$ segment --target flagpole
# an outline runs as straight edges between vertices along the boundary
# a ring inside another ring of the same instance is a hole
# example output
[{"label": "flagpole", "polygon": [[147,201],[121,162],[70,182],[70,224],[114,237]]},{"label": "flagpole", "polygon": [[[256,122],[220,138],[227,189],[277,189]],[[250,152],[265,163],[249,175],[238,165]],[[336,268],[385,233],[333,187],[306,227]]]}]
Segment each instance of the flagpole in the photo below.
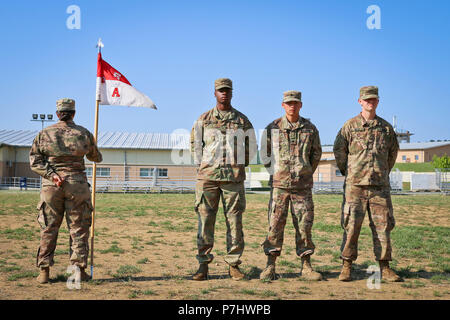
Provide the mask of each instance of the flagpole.
[{"label": "flagpole", "polygon": [[[92,212],[91,229],[91,235],[90,233],[91,241],[91,245],[90,243],[91,251],[90,261],[91,269],[91,279],[93,279],[94,257],[94,252],[95,220],[96,206],[95,202],[96,198],[96,169],[97,167],[96,162],[93,162],[92,177],[92,191],[91,198],[93,210]],[[99,110],[100,96],[97,87],[96,98],[95,116],[94,133],[94,143],[97,144],[98,134],[98,124]],[[103,45],[100,38],[97,45],[99,54]]]},{"label": "flagpole", "polygon": [[[90,243],[91,249],[91,255],[90,259],[91,269],[91,279],[93,279],[94,256],[94,241],[95,221],[95,217],[96,207],[95,203],[96,197],[96,162],[93,162],[92,177],[92,195],[91,195],[93,211],[92,210],[91,232],[91,245]],[[99,104],[100,100],[96,100],[95,119],[94,139],[94,143],[97,143],[98,131],[98,122]]]}]

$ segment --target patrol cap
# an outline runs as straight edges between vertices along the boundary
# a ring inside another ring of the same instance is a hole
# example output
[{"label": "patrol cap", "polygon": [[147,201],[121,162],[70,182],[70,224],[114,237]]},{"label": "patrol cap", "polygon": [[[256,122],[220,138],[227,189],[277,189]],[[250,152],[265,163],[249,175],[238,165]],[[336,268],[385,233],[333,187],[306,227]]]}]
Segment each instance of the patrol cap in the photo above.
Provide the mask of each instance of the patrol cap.
[{"label": "patrol cap", "polygon": [[301,102],[301,92],[293,90],[288,90],[290,91],[285,91],[283,94],[283,101],[281,102],[285,102],[296,101]]},{"label": "patrol cap", "polygon": [[56,108],[58,112],[67,111],[75,111],[75,101],[72,99],[67,98],[63,98],[56,101]]},{"label": "patrol cap", "polygon": [[226,88],[233,89],[232,86],[232,81],[230,79],[226,78],[220,78],[216,80],[215,81],[215,90],[218,90],[222,88]]},{"label": "patrol cap", "polygon": [[378,92],[378,87],[376,86],[365,86],[360,88],[360,99],[364,100],[372,98],[376,98],[379,99]]}]

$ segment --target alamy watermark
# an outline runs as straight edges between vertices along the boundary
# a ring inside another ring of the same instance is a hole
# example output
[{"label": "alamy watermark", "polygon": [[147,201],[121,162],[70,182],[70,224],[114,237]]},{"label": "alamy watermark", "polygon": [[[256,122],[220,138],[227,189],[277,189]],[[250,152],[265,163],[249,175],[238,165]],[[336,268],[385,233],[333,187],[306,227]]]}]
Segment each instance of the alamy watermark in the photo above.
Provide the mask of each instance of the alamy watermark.
[{"label": "alamy watermark", "polygon": [[[260,160],[266,167],[269,173],[273,174],[277,170],[280,163],[280,144],[286,143],[289,138],[280,133],[280,129],[264,130],[259,130],[260,143],[261,147],[258,154],[257,137],[254,128],[245,130],[240,128],[235,129],[229,128],[219,128],[209,127],[201,121],[196,121],[190,134],[186,129],[179,129],[175,130],[170,134],[171,144],[172,145],[171,158],[172,163],[177,165],[188,164],[207,164],[211,165],[215,164],[226,165],[243,165],[255,160],[258,155]],[[191,152],[186,152],[186,138],[190,135],[191,138],[190,145]],[[306,141],[300,139],[300,135],[296,136],[296,143],[305,143]]]},{"label": "alamy watermark", "polygon": [[381,29],[381,10],[379,6],[377,5],[371,5],[367,8],[366,13],[371,15],[366,19],[366,25],[369,30],[372,30],[377,29],[377,30]]},{"label": "alamy watermark", "polygon": [[66,287],[71,290],[76,289],[78,290],[81,289],[81,273],[80,268],[76,265],[69,265],[66,271],[67,274],[71,274],[68,278],[66,282]]},{"label": "alamy watermark", "polygon": [[367,288],[372,289],[380,289],[381,287],[381,275],[380,268],[376,265],[370,265],[367,270],[367,274],[371,274],[367,280]]},{"label": "alamy watermark", "polygon": [[79,6],[75,5],[71,5],[67,7],[66,12],[66,13],[71,15],[66,19],[66,27],[70,30],[72,30],[77,29],[77,30],[81,29],[81,11]]}]

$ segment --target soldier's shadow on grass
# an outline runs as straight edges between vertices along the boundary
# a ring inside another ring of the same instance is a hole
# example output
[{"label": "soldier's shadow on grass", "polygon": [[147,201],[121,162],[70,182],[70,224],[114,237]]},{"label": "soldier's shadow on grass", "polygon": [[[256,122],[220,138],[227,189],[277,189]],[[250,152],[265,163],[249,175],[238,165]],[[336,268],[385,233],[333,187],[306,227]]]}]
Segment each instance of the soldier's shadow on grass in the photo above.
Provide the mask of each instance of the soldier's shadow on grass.
[{"label": "soldier's shadow on grass", "polygon": [[[189,275],[183,275],[151,276],[139,276],[117,277],[90,280],[91,283],[113,283],[133,281],[140,282],[158,281],[179,280],[188,280],[192,281],[192,275],[188,274]],[[403,279],[416,279],[420,278],[425,279],[431,279],[432,277],[436,277],[450,279],[450,273],[444,272],[430,272],[423,270],[412,272],[405,268],[396,271]],[[364,263],[362,264],[353,264],[352,269],[352,276],[353,280],[366,280],[370,275],[367,271],[368,265]],[[337,279],[339,276],[341,266],[338,265],[331,270],[323,270],[317,269],[322,275],[322,281],[326,281],[330,279]],[[245,272],[245,276],[244,281],[247,280],[259,279],[262,269],[256,267],[252,267],[249,271]],[[291,272],[289,273],[277,273],[277,280],[284,279],[297,279],[301,280],[300,272]],[[226,273],[221,274],[213,274],[208,276],[208,280],[231,280],[230,276]],[[63,277],[50,280],[50,282],[64,282],[68,279]]]},{"label": "soldier's shadow on grass", "polygon": [[[443,279],[443,278],[450,279],[450,272],[436,272],[438,271],[431,272],[423,270],[413,271],[415,272],[410,271],[409,268],[397,268],[393,267],[393,269],[399,276],[405,280],[408,279],[430,279],[434,278]],[[352,266],[352,276],[353,280],[366,280],[373,273],[366,273],[369,266],[368,262],[360,264],[354,263]],[[336,279],[340,276],[341,266],[335,266],[337,267],[330,270],[323,271],[319,269],[318,271],[322,274],[323,280],[332,279]]]},{"label": "soldier's shadow on grass", "polygon": [[[180,280],[189,280],[193,281],[192,279],[193,275],[181,275],[177,276],[149,276],[117,277],[102,279],[95,279],[90,282],[94,282],[98,281],[100,283],[107,282],[111,283],[120,282],[127,282],[131,281],[142,282],[157,281]],[[230,279],[230,276],[226,274],[222,275],[218,274],[216,275],[209,275],[207,280]]]}]

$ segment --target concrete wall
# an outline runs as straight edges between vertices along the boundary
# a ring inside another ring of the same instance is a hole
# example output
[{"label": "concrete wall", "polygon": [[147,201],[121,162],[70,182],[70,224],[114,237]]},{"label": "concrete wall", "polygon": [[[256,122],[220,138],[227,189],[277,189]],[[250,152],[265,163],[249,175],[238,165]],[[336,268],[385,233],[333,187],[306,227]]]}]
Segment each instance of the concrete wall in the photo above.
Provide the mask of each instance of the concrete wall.
[{"label": "concrete wall", "polygon": [[321,158],[330,158],[334,157],[334,153],[332,152],[323,152]]}]

